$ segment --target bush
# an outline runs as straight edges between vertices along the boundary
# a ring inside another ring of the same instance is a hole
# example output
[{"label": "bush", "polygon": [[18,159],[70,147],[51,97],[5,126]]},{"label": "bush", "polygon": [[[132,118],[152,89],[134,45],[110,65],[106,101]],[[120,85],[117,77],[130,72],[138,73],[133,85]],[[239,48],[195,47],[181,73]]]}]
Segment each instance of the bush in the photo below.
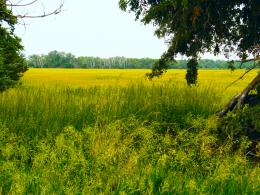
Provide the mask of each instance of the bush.
[{"label": "bush", "polygon": [[241,110],[234,110],[236,111],[230,113],[225,117],[219,121],[218,128],[218,134],[220,138],[221,141],[226,142],[230,142],[232,143],[233,151],[236,151],[243,143],[246,150],[245,150],[247,154],[253,156],[257,158],[259,158],[259,154],[258,147],[259,149],[260,131],[260,105],[259,105],[251,107],[247,106],[246,106]]}]

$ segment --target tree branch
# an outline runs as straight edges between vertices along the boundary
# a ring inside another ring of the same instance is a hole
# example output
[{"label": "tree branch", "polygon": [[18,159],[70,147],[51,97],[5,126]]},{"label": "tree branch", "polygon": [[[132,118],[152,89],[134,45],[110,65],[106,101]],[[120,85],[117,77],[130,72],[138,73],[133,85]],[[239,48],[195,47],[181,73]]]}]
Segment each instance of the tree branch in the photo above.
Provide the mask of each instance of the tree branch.
[{"label": "tree branch", "polygon": [[257,64],[255,64],[255,65],[251,67],[251,68],[246,71],[244,71],[246,72],[237,79],[228,85],[225,89],[229,88],[231,86],[240,80],[244,78],[244,76],[250,72],[257,67]]},{"label": "tree branch", "polygon": [[[47,13],[45,11],[45,7],[43,13],[44,14],[36,15],[31,15],[28,13],[21,15],[23,14],[20,14],[16,15],[12,13],[7,13],[7,12],[4,14],[20,19],[31,18],[29,19],[40,18],[47,17],[52,15],[56,15],[62,12],[62,9],[64,5],[64,3],[62,0],[59,6],[59,7],[54,10]],[[23,4],[19,4],[23,1],[19,1],[18,3],[14,4],[9,0],[8,0],[9,4],[0,4],[0,6],[2,6],[4,5],[8,7],[12,10],[13,7],[24,7],[32,5],[40,1],[38,0],[32,0],[31,2]]]},{"label": "tree branch", "polygon": [[17,4],[13,4],[11,1],[7,1],[11,4],[6,4],[7,6],[14,7],[22,7],[29,6],[39,1],[40,0],[35,0],[28,3],[24,4],[18,4],[21,2],[18,2]]},{"label": "tree branch", "polygon": [[[244,76],[250,72],[258,66],[260,64],[255,63],[254,65],[247,70],[246,71],[246,72],[237,79],[228,85],[225,89],[229,88],[231,86],[240,80],[244,78]],[[235,62],[241,62],[242,64],[248,62],[253,62],[251,61],[257,62],[255,61],[260,61],[260,56],[257,56],[257,57],[249,59],[237,61]]]},{"label": "tree branch", "polygon": [[47,17],[52,15],[56,15],[62,12],[62,9],[64,5],[64,2],[61,2],[60,6],[56,9],[50,12],[46,13],[45,10],[45,8],[43,14],[39,15],[31,15],[27,14],[21,15],[16,15],[14,16],[21,19],[28,18],[32,19],[36,18],[40,18]]}]

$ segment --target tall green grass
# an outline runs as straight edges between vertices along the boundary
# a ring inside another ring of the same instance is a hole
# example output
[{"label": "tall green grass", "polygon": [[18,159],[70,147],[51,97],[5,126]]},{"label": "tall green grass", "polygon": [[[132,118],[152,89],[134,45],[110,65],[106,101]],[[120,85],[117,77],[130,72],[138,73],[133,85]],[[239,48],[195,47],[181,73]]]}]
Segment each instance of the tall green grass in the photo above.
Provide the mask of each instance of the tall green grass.
[{"label": "tall green grass", "polygon": [[14,131],[25,133],[28,135],[45,135],[46,131],[59,132],[65,127],[70,125],[79,130],[87,126],[92,126],[98,123],[109,123],[114,120],[123,119],[133,116],[143,121],[156,121],[161,124],[163,124],[174,123],[179,126],[185,127],[186,116],[190,115],[207,117],[217,111],[221,107],[222,97],[213,88],[209,87],[191,88],[180,85],[145,85],[141,84],[133,84],[126,87],[94,87],[86,88],[52,87],[45,86],[39,87],[26,87],[10,90],[0,95],[0,121]]},{"label": "tall green grass", "polygon": [[0,94],[0,193],[5,194],[147,194],[259,194],[260,174],[259,165],[251,162],[246,158],[243,148],[247,141],[241,142],[241,149],[234,153],[232,149],[232,140],[228,140],[223,144],[219,145],[218,138],[217,119],[211,116],[221,108],[229,97],[223,95],[221,88],[206,86],[202,86],[190,88],[183,85],[171,83],[151,85],[139,83],[121,87],[112,86],[104,87],[77,88],[40,86],[36,87],[23,86]]}]

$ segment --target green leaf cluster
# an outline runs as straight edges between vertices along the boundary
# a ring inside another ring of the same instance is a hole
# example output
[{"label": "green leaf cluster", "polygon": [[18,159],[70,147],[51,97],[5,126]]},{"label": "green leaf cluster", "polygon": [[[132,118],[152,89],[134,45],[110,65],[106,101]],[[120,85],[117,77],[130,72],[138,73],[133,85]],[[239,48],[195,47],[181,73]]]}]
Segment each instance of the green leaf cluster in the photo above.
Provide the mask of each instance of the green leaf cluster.
[{"label": "green leaf cluster", "polygon": [[154,31],[157,36],[166,38],[169,45],[168,49],[161,57],[158,63],[155,64],[152,74],[153,77],[164,72],[168,68],[167,64],[175,59],[177,55],[183,55],[192,58],[200,57],[198,56],[207,52],[216,54],[223,53],[228,57],[230,53],[234,53],[241,59],[247,59],[250,55],[259,56],[260,34],[260,4],[259,0],[213,0],[195,0],[191,1],[185,0],[120,0],[120,8],[124,10],[128,10],[136,14],[136,19],[140,19],[145,24],[151,23],[158,28]]},{"label": "green leaf cluster", "polygon": [[26,65],[25,60],[21,52],[23,50],[23,46],[21,44],[21,39],[17,37],[14,33],[15,24],[17,23],[17,18],[13,14],[6,4],[6,1],[0,1],[0,92],[1,92],[17,84],[24,71],[28,70]]}]

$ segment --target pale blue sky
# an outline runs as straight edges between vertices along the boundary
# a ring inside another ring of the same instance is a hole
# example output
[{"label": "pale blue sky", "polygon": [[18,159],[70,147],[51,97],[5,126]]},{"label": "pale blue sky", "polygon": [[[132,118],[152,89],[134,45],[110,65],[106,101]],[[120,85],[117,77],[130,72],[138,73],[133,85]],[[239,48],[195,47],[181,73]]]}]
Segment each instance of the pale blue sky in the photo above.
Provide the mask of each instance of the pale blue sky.
[{"label": "pale blue sky", "polygon": [[[168,48],[162,39],[161,40],[154,36],[154,27],[151,25],[144,25],[136,21],[134,15],[121,11],[118,6],[118,0],[64,0],[64,10],[61,14],[42,19],[25,19],[26,28],[22,25],[18,25],[16,32],[22,39],[25,49],[26,56],[33,54],[45,54],[53,50],[70,52],[78,56],[88,56],[111,57],[115,56],[136,57],[140,58],[144,57],[159,58],[162,53]],[[60,0],[42,0],[46,10],[52,10],[59,5]],[[30,10],[19,10],[20,13],[40,14],[43,9],[39,3],[38,5],[32,6]],[[206,55],[205,58],[211,58],[211,55]],[[29,0],[23,0],[28,2]]]}]

